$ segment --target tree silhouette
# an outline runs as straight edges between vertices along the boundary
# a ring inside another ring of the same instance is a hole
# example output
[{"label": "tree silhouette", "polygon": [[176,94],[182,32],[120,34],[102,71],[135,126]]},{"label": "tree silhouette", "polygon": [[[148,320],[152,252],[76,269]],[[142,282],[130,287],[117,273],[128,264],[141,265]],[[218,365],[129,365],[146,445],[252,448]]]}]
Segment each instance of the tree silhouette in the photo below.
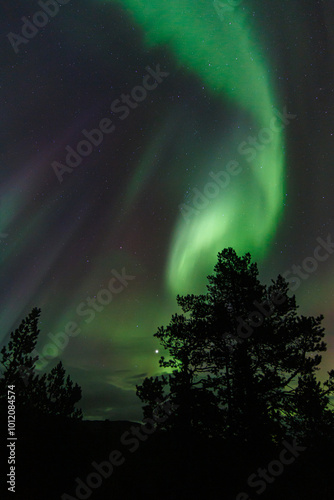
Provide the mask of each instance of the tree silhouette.
[{"label": "tree silhouette", "polygon": [[278,442],[289,434],[305,440],[317,433],[323,436],[329,432],[333,435],[333,413],[329,407],[329,399],[334,391],[334,370],[328,372],[329,378],[324,384],[319,383],[315,376],[322,358],[318,353],[326,351],[326,345],[323,340],[324,330],[321,326],[322,316],[314,317],[298,316],[295,296],[288,296],[288,284],[280,275],[268,286],[259,283],[257,265],[251,262],[250,254],[239,257],[231,247],[219,253],[213,275],[208,276],[207,294],[197,295],[177,296],[177,302],[184,314],[174,314],[168,327],[160,327],[155,335],[168,353],[168,357],[161,356],[159,364],[168,371],[163,376],[146,378],[141,386],[137,386],[137,395],[146,404],[143,408],[145,417],[151,417],[156,407],[156,401],[167,397],[178,405],[178,409],[168,421],[163,424],[165,428],[195,431],[206,435],[232,439],[247,443]]},{"label": "tree silhouette", "polygon": [[7,387],[14,385],[16,398],[15,403],[18,410],[22,410],[27,414],[36,414],[49,415],[82,419],[82,412],[74,406],[81,398],[81,389],[78,384],[74,385],[69,376],[65,380],[65,369],[60,361],[48,374],[38,375],[35,371],[35,366],[38,356],[32,356],[39,335],[38,322],[41,310],[34,308],[15,331],[11,333],[8,345],[2,348],[0,361],[3,367],[0,382],[0,397],[2,406],[6,405]]}]

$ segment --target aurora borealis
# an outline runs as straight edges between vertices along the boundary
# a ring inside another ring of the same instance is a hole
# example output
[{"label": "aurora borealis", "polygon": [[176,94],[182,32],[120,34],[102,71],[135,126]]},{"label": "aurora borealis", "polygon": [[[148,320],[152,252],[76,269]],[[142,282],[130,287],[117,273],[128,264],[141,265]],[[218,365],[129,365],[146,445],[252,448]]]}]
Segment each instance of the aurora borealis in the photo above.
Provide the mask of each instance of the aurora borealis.
[{"label": "aurora borealis", "polygon": [[[65,347],[54,347],[47,364],[50,369],[60,357],[71,377],[83,387],[82,405],[86,418],[141,418],[140,402],[134,394],[135,384],[158,372],[159,347],[153,336],[158,326],[167,323],[176,309],[176,294],[205,292],[206,275],[211,273],[219,250],[232,245],[240,254],[249,251],[259,266],[261,278],[267,282],[313,256],[318,239],[333,233],[333,112],[334,14],[330,1],[305,1],[302,7],[287,1],[230,2],[231,9],[219,10],[219,5],[230,3],[207,0],[118,0],[71,0],[27,43],[21,44],[17,55],[6,36],[8,32],[21,33],[23,15],[30,19],[41,6],[32,0],[1,9],[2,115],[0,219],[1,283],[1,340],[6,343],[10,332],[34,306],[42,308],[39,352],[73,321],[81,331],[69,339]],[[324,314],[329,352],[325,359],[325,368],[333,367],[333,284],[334,259],[333,255],[304,277],[296,293],[303,314]],[[105,118],[112,121],[116,129],[105,137],[60,183],[51,164],[65,161],[67,145],[75,151],[84,130],[91,131]],[[131,100],[126,117],[110,109],[113,103],[142,85],[149,66],[169,74],[141,100]],[[122,272],[135,277],[117,293],[105,294],[111,279]],[[94,314],[78,314],[90,307]]]},{"label": "aurora borealis", "polygon": [[[232,134],[218,136],[213,147],[228,151],[227,143],[241,144],[248,130],[256,130],[269,126],[275,102],[268,75],[267,64],[253,41],[242,8],[225,13],[224,30],[219,18],[213,10],[209,10],[207,2],[194,3],[189,9],[189,2],[175,1],[167,4],[159,0],[151,2],[128,1],[124,3],[144,27],[147,45],[166,44],[175,55],[179,64],[183,64],[201,80],[209,92],[224,102],[230,102],[236,105],[238,114],[238,126],[232,128]],[[186,225],[181,217],[176,224],[171,243],[167,269],[167,281],[172,292],[177,293],[181,290],[190,293],[197,286],[202,284],[202,276],[208,274],[219,250],[227,242],[240,252],[251,251],[257,257],[264,253],[259,250],[266,245],[275,229],[280,215],[284,193],[284,165],[282,131],[276,130],[254,155],[248,163],[248,172],[235,182],[223,196],[217,196],[206,210]],[[224,165],[224,159],[214,160],[206,158],[198,169],[208,173],[212,168],[220,170]],[[248,217],[241,220],[236,207],[247,198]],[[262,212],[263,216],[262,224],[253,230]],[[195,278],[194,269],[201,270]],[[196,182],[203,182],[203,175]]]}]

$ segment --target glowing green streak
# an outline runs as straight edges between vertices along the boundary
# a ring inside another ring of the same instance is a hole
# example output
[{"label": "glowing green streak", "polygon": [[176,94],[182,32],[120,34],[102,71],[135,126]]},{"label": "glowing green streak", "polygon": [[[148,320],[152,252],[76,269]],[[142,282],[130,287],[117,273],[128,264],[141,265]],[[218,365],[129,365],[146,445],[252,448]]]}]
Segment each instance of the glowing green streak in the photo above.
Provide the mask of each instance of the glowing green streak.
[{"label": "glowing green streak", "polygon": [[168,130],[173,126],[172,119],[167,119],[159,130],[154,135],[150,145],[144,153],[135,171],[132,176],[128,186],[124,201],[124,207],[127,212],[132,207],[133,207],[142,191],[150,178],[154,172],[156,162],[159,157],[159,153],[166,147],[166,137],[168,137]]},{"label": "glowing green streak", "polygon": [[[205,0],[137,0],[118,0],[141,25],[145,33],[147,44],[151,46],[165,44],[177,57],[180,63],[199,76],[212,93],[218,94],[242,108],[247,116],[251,116],[255,125],[252,131],[246,129],[243,137],[239,137],[236,147],[250,135],[255,136],[262,127],[269,127],[275,100],[271,93],[265,61],[250,38],[250,30],[246,25],[247,21],[240,7],[225,13],[224,22],[220,21],[212,3]],[[221,193],[209,206],[186,222],[180,214],[172,240],[167,268],[166,278],[171,294],[193,292],[204,284],[206,275],[212,270],[218,250],[231,245],[239,252],[250,251],[255,259],[264,255],[281,214],[283,193],[284,189],[283,133],[278,131],[262,151],[258,151],[255,160],[248,163],[251,171],[251,177],[243,172],[231,180],[230,189]],[[222,167],[229,161],[234,157],[224,159]],[[211,171],[210,165],[206,165],[204,170]],[[248,184],[244,185],[246,177]]]}]

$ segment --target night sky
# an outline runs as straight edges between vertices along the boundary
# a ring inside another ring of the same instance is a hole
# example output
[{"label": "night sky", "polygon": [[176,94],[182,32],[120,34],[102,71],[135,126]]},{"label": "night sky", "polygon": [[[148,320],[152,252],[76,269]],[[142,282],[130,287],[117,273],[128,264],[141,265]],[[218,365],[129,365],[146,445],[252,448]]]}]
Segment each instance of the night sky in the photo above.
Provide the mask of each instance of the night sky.
[{"label": "night sky", "polygon": [[[82,386],[84,418],[141,419],[141,405],[134,388],[145,376],[158,375],[159,345],[152,335],[177,312],[176,294],[205,292],[206,276],[212,272],[218,252],[231,245],[240,254],[250,251],[264,282],[285,273],[295,291],[301,314],[324,314],[329,352],[324,357],[324,371],[334,367],[333,294],[334,249],[327,243],[334,234],[333,212],[334,112],[334,7],[331,0],[270,1],[156,0],[62,0],[62,7],[47,1],[50,14],[35,15],[41,8],[37,1],[17,1],[15,5],[1,0],[1,133],[0,252],[1,342],[8,343],[9,334],[35,306],[42,309],[40,338],[37,347],[42,359],[40,369],[48,371],[61,359],[72,378]],[[24,20],[34,21],[42,27],[28,26]]]}]

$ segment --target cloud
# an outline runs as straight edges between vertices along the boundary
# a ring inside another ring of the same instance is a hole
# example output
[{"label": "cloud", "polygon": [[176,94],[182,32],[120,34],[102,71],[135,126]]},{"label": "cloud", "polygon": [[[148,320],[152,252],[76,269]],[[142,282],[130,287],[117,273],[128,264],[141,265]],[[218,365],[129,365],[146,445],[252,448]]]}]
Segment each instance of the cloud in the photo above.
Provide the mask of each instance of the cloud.
[{"label": "cloud", "polygon": [[[134,390],[125,389],[108,382],[107,378],[109,378],[106,371],[110,372],[110,367],[99,371],[99,373],[86,370],[70,366],[67,370],[73,380],[81,386],[82,390],[82,399],[79,404],[83,411],[85,419],[135,420],[136,421],[141,420],[142,416],[141,403]],[[146,374],[139,374],[125,378],[132,386],[136,382],[140,383]],[[120,370],[114,373],[122,372],[122,378],[126,372],[131,374],[131,370]]]}]

